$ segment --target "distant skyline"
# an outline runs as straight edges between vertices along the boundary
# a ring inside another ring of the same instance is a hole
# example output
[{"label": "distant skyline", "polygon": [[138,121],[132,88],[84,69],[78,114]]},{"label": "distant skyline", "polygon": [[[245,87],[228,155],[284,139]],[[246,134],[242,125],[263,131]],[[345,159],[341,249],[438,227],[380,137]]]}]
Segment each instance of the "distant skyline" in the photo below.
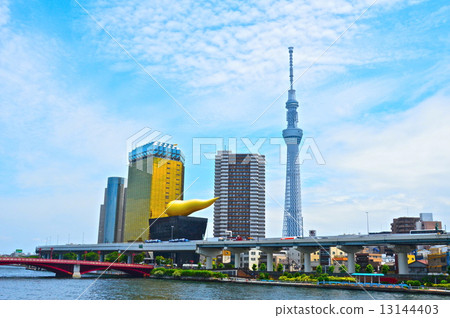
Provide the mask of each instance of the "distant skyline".
[{"label": "distant skyline", "polygon": [[[366,232],[366,215],[368,211],[371,231],[389,230],[392,218],[403,216],[418,216],[420,212],[430,212],[445,225],[450,224],[450,146],[450,56],[450,6],[444,1],[397,0],[359,1],[252,1],[244,3],[229,1],[69,1],[1,1],[0,10],[0,253],[11,253],[17,248],[33,253],[35,246],[50,243],[77,243],[96,243],[100,207],[107,178],[112,176],[127,177],[127,139],[145,127],[170,135],[170,143],[178,144],[186,156],[185,199],[213,197],[214,187],[214,158],[195,163],[194,140],[209,138],[237,138],[237,152],[248,151],[240,138],[249,138],[253,144],[264,140],[260,153],[266,156],[266,237],[280,237],[283,219],[285,166],[279,162],[286,150],[280,131],[286,126],[285,103],[289,86],[288,46],[295,47],[294,67],[296,80],[299,120],[304,140],[313,140],[326,164],[307,159],[302,166],[302,210],[305,232],[314,228],[319,235]],[[211,207],[195,215],[209,218],[207,234],[212,237],[213,211]],[[142,70],[93,19],[97,21],[146,71]],[[215,153],[218,149],[207,145],[201,151]],[[279,138],[281,145],[268,143],[270,138]]]}]

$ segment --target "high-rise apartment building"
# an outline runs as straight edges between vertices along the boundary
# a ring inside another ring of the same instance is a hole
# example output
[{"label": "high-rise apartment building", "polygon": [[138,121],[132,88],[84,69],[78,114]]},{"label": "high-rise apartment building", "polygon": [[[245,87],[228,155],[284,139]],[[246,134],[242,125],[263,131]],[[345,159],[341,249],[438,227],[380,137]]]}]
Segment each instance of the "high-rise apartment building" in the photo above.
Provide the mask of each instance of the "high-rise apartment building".
[{"label": "high-rise apartment building", "polygon": [[125,179],[120,177],[109,177],[107,183],[107,188],[105,188],[104,202],[101,206],[100,211],[99,232],[98,243],[109,243],[122,242],[123,238],[124,213],[125,211],[125,196],[126,192],[125,183]]},{"label": "high-rise apartment building", "polygon": [[214,189],[215,197],[219,197],[214,206],[214,237],[234,236],[249,237],[265,237],[265,156],[257,154],[234,154],[229,151],[219,151],[215,158],[215,184]]},{"label": "high-rise apartment building", "polygon": [[409,232],[416,229],[416,223],[421,220],[420,219],[419,217],[398,217],[400,218],[395,218],[391,224],[391,232],[396,234],[397,233],[411,233]]},{"label": "high-rise apartment building", "polygon": [[136,148],[129,153],[128,185],[127,189],[125,221],[123,242],[142,241],[148,239],[149,235],[148,223],[150,218],[164,217],[164,213],[167,203],[173,200],[183,200],[184,178],[184,155],[176,145],[158,142],[151,142],[142,146]]},{"label": "high-rise apartment building", "polygon": [[432,230],[442,230],[442,222],[433,220],[433,213],[420,213],[420,217],[403,217],[395,218],[391,224],[391,233],[410,233],[411,231]]}]

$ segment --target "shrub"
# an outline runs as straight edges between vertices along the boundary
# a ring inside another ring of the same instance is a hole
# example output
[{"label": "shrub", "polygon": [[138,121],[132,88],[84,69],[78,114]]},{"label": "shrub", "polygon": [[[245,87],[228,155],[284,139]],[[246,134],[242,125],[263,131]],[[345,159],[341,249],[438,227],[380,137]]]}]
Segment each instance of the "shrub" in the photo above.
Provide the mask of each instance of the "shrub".
[{"label": "shrub", "polygon": [[358,273],[359,273],[361,269],[361,265],[357,264],[355,264],[355,272]]},{"label": "shrub", "polygon": [[255,271],[257,270],[257,265],[255,264],[252,265],[252,270]]},{"label": "shrub", "polygon": [[416,280],[410,280],[406,281],[406,284],[412,286],[421,286],[421,285],[420,281]]},{"label": "shrub", "polygon": [[448,283],[447,280],[441,280],[440,284],[447,284]]},{"label": "shrub", "polygon": [[229,275],[219,272],[213,272],[213,276],[211,277],[220,278],[227,278],[228,276]]},{"label": "shrub", "polygon": [[387,274],[389,270],[389,266],[385,264],[383,266],[382,264],[381,272],[386,275]]},{"label": "shrub", "polygon": [[165,275],[170,276],[174,275],[172,274],[177,270],[175,269],[167,269],[166,267],[165,271]]},{"label": "shrub", "polygon": [[356,282],[356,279],[352,277],[341,277],[333,276],[329,276],[328,279],[329,281],[346,282]]},{"label": "shrub", "polygon": [[160,269],[157,270],[153,272],[152,270],[152,275],[159,277],[160,277],[164,276],[165,272]]},{"label": "shrub", "polygon": [[324,274],[319,275],[317,278],[318,281],[329,281],[329,277],[328,274],[324,273]]},{"label": "shrub", "polygon": [[308,276],[304,274],[303,274],[301,275],[300,275],[294,278],[296,280],[294,281],[307,282],[317,282],[317,279],[313,279]]},{"label": "shrub", "polygon": [[265,271],[267,268],[265,263],[261,263],[259,266],[259,270],[261,271]]},{"label": "shrub", "polygon": [[445,284],[434,284],[426,283],[431,285],[428,287],[437,287],[450,288],[450,284],[449,283]]},{"label": "shrub", "polygon": [[269,274],[267,273],[260,273],[259,275],[259,279],[270,279]]},{"label": "shrub", "polygon": [[154,268],[151,272],[152,276],[153,275],[158,271],[162,272],[164,275],[165,271],[165,268]]},{"label": "shrub", "polygon": [[219,263],[218,266],[219,269],[223,269],[225,267],[223,263]]},{"label": "shrub", "polygon": [[174,277],[181,277],[182,275],[182,270],[178,269],[179,270],[175,270],[172,275]]}]

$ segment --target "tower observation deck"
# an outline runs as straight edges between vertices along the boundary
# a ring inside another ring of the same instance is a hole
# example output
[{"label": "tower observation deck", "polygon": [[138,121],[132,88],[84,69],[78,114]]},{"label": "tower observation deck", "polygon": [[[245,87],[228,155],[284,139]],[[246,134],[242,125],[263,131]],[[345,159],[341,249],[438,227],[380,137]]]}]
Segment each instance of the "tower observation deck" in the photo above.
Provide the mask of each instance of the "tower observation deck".
[{"label": "tower observation deck", "polygon": [[299,154],[299,147],[303,134],[303,130],[297,127],[298,119],[297,109],[299,105],[296,99],[296,92],[293,88],[293,47],[289,47],[290,65],[290,88],[288,92],[288,99],[286,103],[287,115],[287,128],[283,130],[283,137],[287,146],[286,184],[285,193],[285,203],[283,223],[283,236],[299,236],[303,237],[303,219],[301,209],[301,193],[300,170],[299,162],[298,158]]}]

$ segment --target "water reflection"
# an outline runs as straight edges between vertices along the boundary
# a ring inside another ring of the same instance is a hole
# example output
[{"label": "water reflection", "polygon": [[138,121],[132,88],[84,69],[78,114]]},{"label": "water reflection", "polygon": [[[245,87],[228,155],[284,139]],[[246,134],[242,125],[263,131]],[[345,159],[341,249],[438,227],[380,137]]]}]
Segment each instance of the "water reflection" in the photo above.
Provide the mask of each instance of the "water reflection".
[{"label": "water reflection", "polygon": [[80,279],[62,278],[54,278],[54,274],[41,271],[29,271],[20,267],[0,266],[0,299],[75,299],[87,289],[80,299],[113,300],[155,300],[174,299],[197,300],[219,299],[234,300],[256,299],[269,300],[293,300],[372,299],[371,296],[376,299],[390,300],[413,299],[443,299],[437,295],[418,295],[399,293],[371,292],[343,290],[304,288],[295,287],[233,284],[227,283],[177,281],[136,278],[102,278],[95,281],[94,276]]}]

